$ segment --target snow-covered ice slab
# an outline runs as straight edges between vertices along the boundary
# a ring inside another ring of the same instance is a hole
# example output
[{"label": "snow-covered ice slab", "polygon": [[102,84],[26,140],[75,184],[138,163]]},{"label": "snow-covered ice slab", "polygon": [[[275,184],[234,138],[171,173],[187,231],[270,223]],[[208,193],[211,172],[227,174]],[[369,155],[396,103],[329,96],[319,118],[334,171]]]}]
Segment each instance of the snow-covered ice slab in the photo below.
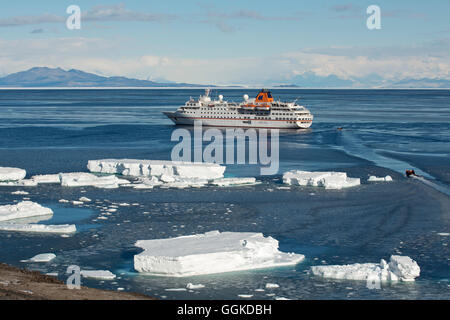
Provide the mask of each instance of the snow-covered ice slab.
[{"label": "snow-covered ice slab", "polygon": [[351,187],[355,186],[360,185],[360,178],[349,178],[345,172],[312,172],[297,170],[291,170],[283,174],[283,183],[291,185],[310,186],[319,187],[323,187],[327,189],[339,189]]},{"label": "snow-covered ice slab", "polygon": [[97,176],[93,174],[89,173],[81,172],[76,172],[72,173],[61,173],[59,174],[61,185],[65,187],[76,187],[91,186],[99,188],[118,188],[122,184],[129,184],[129,181],[125,179],[120,179],[114,175],[104,176]]},{"label": "snow-covered ice slab", "polygon": [[386,175],[388,176],[382,177],[370,176],[367,181],[372,182],[388,182],[393,181],[392,177],[390,175]]},{"label": "snow-covered ice slab", "polygon": [[148,176],[153,176],[160,177],[164,175],[167,176],[177,176],[183,178],[195,178],[210,179],[221,178],[226,168],[218,164],[208,163],[182,162],[173,161],[151,160],[123,159],[103,159],[101,160],[89,160],[87,166],[90,172],[117,174],[137,177]]},{"label": "snow-covered ice slab", "polygon": [[52,215],[53,211],[49,208],[44,207],[35,202],[27,201],[23,201],[13,205],[8,205],[0,206],[0,221],[4,221],[8,220],[17,219],[27,218],[37,216]]},{"label": "snow-covered ice slab", "polygon": [[60,174],[49,174],[45,175],[36,175],[31,177],[31,181],[32,180],[39,184],[58,184],[61,182],[60,178]]},{"label": "snow-covered ice slab", "polygon": [[143,252],[134,256],[134,268],[139,272],[153,275],[178,277],[246,270],[291,265],[295,265],[304,259],[304,255],[291,253],[283,253],[278,250],[278,241],[271,237],[264,237],[262,233],[224,232],[212,231],[207,233],[166,239],[146,240],[137,241],[135,245],[145,250]]},{"label": "snow-covered ice slab", "polygon": [[326,278],[350,280],[377,281],[414,281],[414,279],[420,275],[420,268],[416,262],[409,257],[405,256],[392,255],[390,258],[390,262],[388,263],[383,259],[381,259],[380,263],[370,263],[342,265],[316,266],[310,267],[310,272],[314,275]]},{"label": "snow-covered ice slab", "polygon": [[76,231],[76,226],[72,224],[51,225],[33,224],[26,224],[4,223],[0,223],[0,230],[3,231],[26,232],[43,233],[68,234],[75,233]]},{"label": "snow-covered ice slab", "polygon": [[242,178],[223,178],[215,179],[210,182],[210,184],[218,186],[223,186],[242,185],[252,185],[257,184],[256,178],[252,177],[246,177]]},{"label": "snow-covered ice slab", "polygon": [[106,280],[112,280],[116,278],[116,275],[111,272],[107,270],[81,270],[80,272],[81,276],[85,277],[86,278],[92,278]]},{"label": "snow-covered ice slab", "polygon": [[0,167],[0,181],[15,181],[24,179],[26,175],[26,170],[18,168],[10,167]]},{"label": "snow-covered ice slab", "polygon": [[22,260],[22,262],[48,262],[56,258],[56,255],[52,253],[42,253],[44,254],[39,254],[31,258],[26,260]]}]

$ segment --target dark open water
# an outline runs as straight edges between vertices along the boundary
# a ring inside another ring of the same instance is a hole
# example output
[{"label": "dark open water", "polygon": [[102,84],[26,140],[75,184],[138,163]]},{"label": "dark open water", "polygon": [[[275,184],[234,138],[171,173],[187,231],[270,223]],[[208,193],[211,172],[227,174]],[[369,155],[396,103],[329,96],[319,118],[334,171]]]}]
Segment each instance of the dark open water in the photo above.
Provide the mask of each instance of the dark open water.
[{"label": "dark open water", "polygon": [[[54,208],[54,223],[75,223],[80,231],[71,237],[0,232],[0,261],[22,266],[21,260],[42,252],[54,252],[58,258],[47,264],[26,265],[47,272],[57,272],[63,281],[67,265],[77,264],[86,269],[109,269],[120,276],[116,281],[83,280],[83,284],[104,288],[138,291],[162,298],[211,299],[234,299],[239,294],[252,294],[259,299],[282,297],[296,299],[450,299],[450,272],[449,237],[437,234],[450,232],[450,197],[444,193],[450,189],[450,90],[283,90],[273,90],[274,97],[284,100],[297,99],[316,116],[310,130],[284,132],[280,133],[280,175],[261,178],[262,184],[250,187],[226,188],[132,190],[127,188],[104,190],[92,188],[63,188],[53,185],[26,188],[31,200]],[[0,166],[14,166],[26,169],[29,175],[64,172],[85,171],[88,159],[109,158],[168,159],[175,143],[169,140],[174,127],[160,111],[175,109],[191,96],[197,97],[202,90],[0,90]],[[262,232],[279,240],[281,249],[306,254],[306,261],[294,267],[259,270],[188,278],[159,278],[139,275],[132,270],[133,255],[140,251],[133,246],[135,240],[172,237],[215,230],[225,231],[247,231]],[[381,290],[369,290],[364,282],[317,280],[305,273],[310,265],[378,262],[380,258],[388,259],[391,254],[408,255],[417,261],[423,271],[415,283],[384,284]],[[346,171],[350,177],[361,177],[362,186],[340,191],[293,187],[289,190],[277,189],[281,173],[290,169]],[[406,168],[414,168],[437,186],[440,191],[418,181],[404,178],[402,174]],[[106,220],[98,220],[100,207],[123,201],[135,206],[121,207]],[[258,176],[258,167],[233,165],[227,168],[227,175]],[[0,187],[0,205],[23,199],[10,193],[24,188]],[[226,100],[240,101],[243,94],[255,95],[257,90],[222,90]],[[83,195],[95,201],[82,207],[58,204],[60,198],[75,200]],[[194,292],[170,291],[165,289],[185,287],[188,282],[205,284],[205,288]],[[366,183],[369,174],[379,176],[389,174],[396,180],[391,183]],[[267,282],[278,283],[280,288],[257,293]]]}]

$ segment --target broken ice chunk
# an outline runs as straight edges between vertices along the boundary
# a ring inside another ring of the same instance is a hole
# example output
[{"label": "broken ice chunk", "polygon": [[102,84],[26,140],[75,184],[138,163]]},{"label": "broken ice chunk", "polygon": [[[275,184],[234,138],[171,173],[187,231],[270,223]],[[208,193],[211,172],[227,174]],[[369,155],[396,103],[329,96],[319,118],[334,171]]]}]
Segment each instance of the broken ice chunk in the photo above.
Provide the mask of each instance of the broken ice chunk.
[{"label": "broken ice chunk", "polygon": [[144,249],[142,253],[134,256],[134,266],[137,271],[154,275],[179,277],[203,274],[209,274],[279,266],[294,265],[303,260],[304,256],[300,254],[286,253],[278,251],[278,241],[270,237],[264,237],[261,233],[225,232],[213,231],[208,233],[166,239],[146,240],[137,241],[135,245]]},{"label": "broken ice chunk", "polygon": [[0,181],[15,181],[24,179],[26,175],[26,171],[23,169],[11,167],[0,167]]},{"label": "broken ice chunk", "polygon": [[312,172],[296,170],[291,170],[283,174],[283,183],[291,185],[310,186],[319,187],[323,187],[327,189],[339,189],[351,187],[355,186],[360,185],[360,178],[349,178],[345,172]]}]

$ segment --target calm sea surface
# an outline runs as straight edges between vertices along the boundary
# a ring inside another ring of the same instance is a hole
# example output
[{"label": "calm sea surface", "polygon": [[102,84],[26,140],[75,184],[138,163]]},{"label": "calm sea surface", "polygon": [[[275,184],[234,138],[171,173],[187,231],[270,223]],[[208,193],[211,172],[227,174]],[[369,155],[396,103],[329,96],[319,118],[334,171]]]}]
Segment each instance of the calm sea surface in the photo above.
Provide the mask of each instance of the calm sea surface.
[{"label": "calm sea surface", "polygon": [[[450,228],[450,90],[279,90],[272,91],[276,99],[292,101],[296,99],[313,113],[315,119],[310,129],[280,132],[279,173],[273,176],[260,176],[259,167],[254,165],[227,165],[226,176],[254,176],[262,181],[261,185],[229,188],[212,187],[178,190],[167,189],[137,190],[126,188],[107,190],[92,188],[64,188],[54,185],[24,188],[0,187],[0,206],[27,198],[54,209],[54,217],[45,223],[75,223],[79,232],[68,238],[46,235],[0,232],[0,261],[45,272],[58,272],[60,280],[66,280],[66,266],[77,264],[83,269],[108,269],[119,276],[115,281],[83,280],[83,284],[96,287],[140,292],[166,299],[238,299],[239,294],[253,295],[254,299],[272,299],[279,297],[294,299],[450,299],[450,252],[448,248]],[[174,110],[188,99],[202,94],[202,90],[180,89],[128,90],[0,90],[0,165],[25,168],[29,176],[37,174],[84,171],[88,160],[106,158],[169,159],[175,142],[171,142],[171,133],[177,128],[162,114],[162,110]],[[280,241],[280,250],[306,254],[306,260],[296,266],[184,278],[165,278],[140,275],[133,270],[133,256],[141,251],[134,246],[135,240],[165,238],[206,232],[211,230],[261,232]],[[413,283],[384,284],[380,290],[366,288],[366,283],[318,279],[306,273],[311,265],[376,262],[393,254],[409,255],[421,266],[421,276]],[[326,190],[308,187],[278,189],[282,172],[292,169],[345,171],[351,177],[361,177],[361,186],[343,190]],[[54,252],[58,257],[48,264],[26,264],[19,261],[43,252]],[[212,93],[223,94],[226,100],[240,102],[244,94],[256,95],[257,90],[232,89]],[[134,205],[122,207],[105,219],[98,219],[102,207],[124,202]],[[409,167],[424,175],[431,185],[404,178],[403,171]],[[81,195],[94,200],[80,207],[58,203],[59,199],[77,200]],[[393,183],[367,183],[368,175],[384,176],[388,174],[395,178]],[[192,291],[166,290],[184,288],[188,282],[204,284],[205,288]],[[255,292],[269,282],[280,284],[279,288]],[[12,191],[25,190],[31,194],[26,196],[12,195]]]}]

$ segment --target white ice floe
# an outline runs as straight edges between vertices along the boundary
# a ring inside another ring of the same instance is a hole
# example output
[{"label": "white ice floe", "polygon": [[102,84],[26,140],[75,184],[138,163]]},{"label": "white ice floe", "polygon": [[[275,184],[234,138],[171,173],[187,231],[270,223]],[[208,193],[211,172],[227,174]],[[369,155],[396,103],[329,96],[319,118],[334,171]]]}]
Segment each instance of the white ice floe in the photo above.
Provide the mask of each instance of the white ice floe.
[{"label": "white ice floe", "polygon": [[24,169],[9,167],[0,167],[0,181],[15,181],[24,179],[26,175],[26,171]]},{"label": "white ice floe", "polygon": [[21,179],[23,180],[11,181],[0,181],[0,186],[19,187],[34,187],[38,185],[34,180],[28,179]]},{"label": "white ice floe", "polygon": [[21,190],[10,193],[13,195],[29,195],[29,193],[25,191],[19,191]]},{"label": "white ice floe", "polygon": [[42,253],[44,254],[39,254],[31,258],[26,260],[22,260],[21,262],[48,262],[56,258],[56,255],[52,253]]},{"label": "white ice floe", "polygon": [[80,200],[78,201],[87,202],[91,202],[92,200],[86,197],[82,197],[78,199]]},{"label": "white ice floe", "polygon": [[302,254],[285,253],[278,251],[278,241],[271,237],[265,237],[260,233],[226,232],[212,231],[204,234],[200,234],[166,239],[146,240],[137,241],[135,245],[145,250],[143,252],[134,256],[134,267],[137,271],[154,275],[179,277],[206,274],[282,266],[297,264],[305,258]]},{"label": "white ice floe", "polygon": [[122,184],[129,184],[129,181],[125,179],[120,179],[114,175],[104,176],[97,176],[93,174],[89,173],[81,172],[76,172],[72,173],[59,173],[61,184],[62,186],[67,187],[76,187],[91,186],[99,188],[107,188],[105,189],[114,188],[118,188]]},{"label": "white ice floe", "polygon": [[25,232],[46,233],[65,234],[76,233],[76,226],[67,224],[55,225],[30,224],[26,224],[4,223],[0,223],[0,230],[5,231]]},{"label": "white ice floe", "polygon": [[291,185],[310,186],[319,187],[323,187],[327,189],[339,189],[351,187],[355,186],[360,185],[360,178],[349,178],[345,172],[312,172],[296,170],[291,170],[283,174],[283,183]]},{"label": "white ice floe", "polygon": [[75,200],[71,202],[73,203],[71,204],[76,205],[83,205],[84,203],[85,202]]},{"label": "white ice floe", "polygon": [[159,178],[164,177],[177,176],[181,178],[197,178],[210,179],[221,178],[226,168],[218,164],[209,163],[181,162],[173,161],[151,160],[121,159],[104,159],[100,160],[92,160],[88,161],[88,168],[91,172],[115,174],[119,174],[127,176],[141,177],[146,176],[150,177],[155,176]]},{"label": "white ice floe", "polygon": [[53,214],[53,211],[49,208],[44,207],[37,203],[29,201],[23,201],[13,205],[8,205],[0,206],[0,221],[4,221],[8,220],[17,219],[27,218],[36,216],[51,215]]},{"label": "white ice floe", "polygon": [[382,177],[370,176],[367,181],[372,182],[388,182],[393,181],[392,177],[390,175],[386,175],[388,176]]},{"label": "white ice floe", "polygon": [[60,203],[69,203],[70,201],[65,199],[61,199],[57,201]]},{"label": "white ice floe", "polygon": [[200,289],[205,288],[205,285],[201,284],[196,284],[188,283],[186,286],[187,289],[192,290]]},{"label": "white ice floe", "polygon": [[58,184],[61,182],[60,179],[60,175],[58,174],[47,174],[45,175],[36,175],[31,177],[31,181],[32,180],[39,184]]},{"label": "white ice floe", "polygon": [[255,178],[253,177],[247,177],[243,178],[223,178],[215,179],[210,182],[210,184],[218,186],[222,186],[241,185],[253,185],[257,183]]},{"label": "white ice floe", "polygon": [[316,266],[312,266],[309,271],[314,275],[326,278],[350,280],[377,281],[381,282],[390,281],[414,281],[414,279],[420,275],[420,268],[416,262],[409,257],[405,256],[392,255],[390,258],[390,262],[388,263],[383,259],[381,259],[380,263],[370,263],[342,265]]},{"label": "white ice floe", "polygon": [[112,280],[116,278],[116,275],[113,273],[107,270],[81,270],[80,272],[81,276],[85,277],[86,278],[92,278],[106,280]]},{"label": "white ice floe", "polygon": [[279,285],[274,283],[268,283],[264,286],[268,289],[272,289],[279,288]]}]

